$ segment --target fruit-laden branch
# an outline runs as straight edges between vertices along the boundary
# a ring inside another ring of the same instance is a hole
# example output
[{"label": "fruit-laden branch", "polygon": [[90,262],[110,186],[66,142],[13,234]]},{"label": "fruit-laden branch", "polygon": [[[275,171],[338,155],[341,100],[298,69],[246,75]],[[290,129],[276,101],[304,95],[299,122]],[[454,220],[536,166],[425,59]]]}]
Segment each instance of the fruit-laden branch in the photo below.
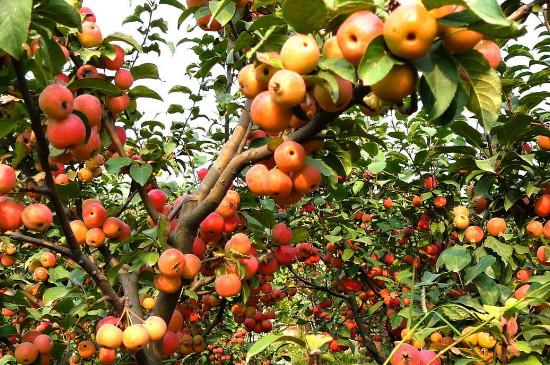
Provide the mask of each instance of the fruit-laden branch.
[{"label": "fruit-laden branch", "polygon": [[[185,198],[176,231],[172,233],[169,243],[185,253],[191,253],[193,242],[200,224],[205,217],[215,210],[237,176],[245,167],[266,158],[270,157],[274,153],[265,146],[249,150],[236,156],[237,151],[243,146],[243,139],[247,139],[247,134],[252,123],[249,112],[251,101],[247,100],[246,107],[232,136],[224,146],[213,166],[195,193]],[[322,110],[315,118],[304,127],[289,135],[286,139],[301,142],[311,139],[339,116],[342,112],[330,113]],[[170,294],[160,293],[152,314],[160,317],[168,322],[180,297],[182,288],[175,293]],[[348,107],[359,104],[368,93],[371,88],[360,85],[354,89],[354,96]],[[346,297],[339,293],[332,292],[344,300]],[[145,350],[149,359],[152,354],[150,350]]]},{"label": "fruit-laden branch", "polygon": [[[104,113],[102,117],[102,124],[114,145],[116,150],[120,157],[127,158],[128,156],[124,149],[116,131],[113,123],[108,115],[108,113]],[[158,222],[159,214],[155,208],[151,200],[145,187],[141,185],[137,182],[129,175],[134,185],[140,196],[146,210],[149,215],[154,222]]]},{"label": "fruit-laden branch", "polygon": [[526,4],[522,6],[515,12],[507,18],[510,21],[516,21],[521,19],[529,15],[534,7],[540,5],[547,3],[546,4],[550,3],[550,1],[548,0],[536,0],[528,4]]},{"label": "fruit-laden branch", "polygon": [[350,305],[352,311],[356,322],[358,327],[361,334],[361,341],[370,352],[376,362],[381,365],[385,363],[385,360],[379,352],[376,346],[372,340],[371,340],[366,328],[357,303],[355,293],[348,290],[346,299]]},{"label": "fruit-laden branch", "polygon": [[68,249],[59,245],[36,238],[16,233],[6,232],[2,234],[8,237],[13,240],[18,242],[29,243],[42,247],[50,249],[52,251],[59,253],[64,256],[71,257],[71,251]]},{"label": "fruit-laden branch", "polygon": [[[265,146],[260,147],[248,150],[232,159],[223,172],[210,192],[204,200],[200,201],[199,205],[189,214],[187,214],[184,221],[185,225],[188,230],[196,230],[204,218],[209,214],[216,209],[234,180],[243,169],[249,165],[270,157],[274,153]],[[337,119],[341,112],[327,112],[323,110],[315,116],[316,117],[305,126],[297,131],[287,136],[286,140],[290,140],[298,142],[303,142],[311,138],[326,128],[328,124]],[[357,86],[354,91],[354,97],[348,106],[351,107],[362,101],[370,88],[362,86]]]},{"label": "fruit-laden branch", "polygon": [[202,334],[203,338],[204,337],[208,336],[213,329],[222,321],[224,312],[227,305],[227,299],[223,298],[220,303],[220,305],[217,313],[215,317],[212,321],[205,329]]},{"label": "fruit-laden branch", "polygon": [[[243,113],[238,124],[229,140],[195,194],[184,199],[184,205],[178,223],[178,227],[171,237],[170,244],[187,254],[191,252],[193,242],[200,224],[207,215],[214,211],[238,174],[248,165],[269,157],[274,153],[265,146],[252,149],[235,156],[235,154],[242,142],[246,137],[246,132],[251,122],[248,110],[251,103],[248,99],[246,105],[247,109]],[[331,113],[322,110],[315,118],[304,127],[289,135],[286,139],[302,142],[311,138],[321,131],[339,116],[341,112]],[[169,321],[181,292],[180,290],[172,294],[160,293],[153,313]],[[349,107],[359,104],[371,89],[361,85],[354,88],[354,96]]]},{"label": "fruit-laden branch", "polygon": [[332,290],[326,287],[318,285],[310,281],[309,281],[298,274],[293,268],[289,266],[288,268],[289,270],[294,276],[297,279],[308,286],[310,289],[319,290],[324,292],[332,296],[333,296],[346,300],[348,300],[347,296]]},{"label": "fruit-laden branch", "polygon": [[116,312],[122,313],[123,309],[123,304],[110,284],[108,280],[101,270],[83,253],[80,246],[75,237],[63,204],[57,191],[49,163],[49,153],[48,142],[42,128],[40,113],[33,100],[32,95],[25,74],[22,63],[16,60],[12,60],[17,76],[17,82],[30,117],[31,123],[31,127],[35,135],[37,143],[37,154],[41,167],[45,174],[45,181],[46,185],[50,191],[48,195],[53,206],[70,250],[70,257],[82,267],[91,277],[104,295],[108,297]]}]

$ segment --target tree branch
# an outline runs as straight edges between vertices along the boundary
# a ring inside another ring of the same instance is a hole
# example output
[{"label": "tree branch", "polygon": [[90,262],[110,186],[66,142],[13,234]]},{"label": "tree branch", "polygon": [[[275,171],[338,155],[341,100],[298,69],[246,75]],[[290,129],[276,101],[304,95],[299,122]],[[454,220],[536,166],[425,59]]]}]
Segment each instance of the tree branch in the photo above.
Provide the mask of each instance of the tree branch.
[{"label": "tree branch", "polygon": [[[131,192],[123,205],[119,210],[114,216],[119,218],[129,205],[131,201],[135,196],[138,192],[137,188],[131,191]],[[135,183],[135,182],[132,181],[131,188],[132,188]]]},{"label": "tree branch", "polygon": [[519,20],[529,15],[534,7],[545,3],[549,3],[549,0],[536,0],[528,4],[526,4],[522,6],[515,12],[507,18],[511,22]]},{"label": "tree branch", "polygon": [[249,110],[252,103],[251,99],[247,99],[243,112],[235,129],[230,139],[226,143],[220,152],[213,166],[210,168],[208,173],[201,183],[196,192],[197,197],[201,200],[205,198],[218,180],[220,176],[226,167],[234,157],[238,149],[243,138],[245,138],[248,127],[252,122],[250,117]]},{"label": "tree branch", "polygon": [[70,257],[82,267],[92,278],[96,283],[104,295],[108,296],[110,301],[117,312],[122,314],[123,305],[105,276],[93,262],[88,257],[84,255],[79,244],[76,240],[66,213],[64,205],[59,197],[49,164],[49,153],[48,142],[43,130],[39,110],[34,103],[23,66],[20,61],[12,60],[16,73],[18,86],[22,94],[25,105],[29,113],[31,123],[31,127],[35,135],[37,143],[37,154],[41,167],[45,174],[45,181],[46,185],[50,191],[49,197],[61,226],[62,231],[67,240],[71,253]]},{"label": "tree branch", "polygon": [[328,287],[321,286],[314,283],[302,277],[290,266],[288,266],[289,271],[293,274],[295,278],[314,289],[315,290],[319,290],[336,297],[347,300],[347,296],[327,288]]},{"label": "tree branch", "polygon": [[23,242],[34,244],[41,247],[47,248],[62,255],[70,258],[72,255],[71,251],[67,248],[60,246],[57,244],[49,242],[36,238],[20,234],[9,232],[4,232],[3,235],[8,237],[14,241]]},{"label": "tree branch", "polygon": [[220,305],[217,313],[215,317],[212,321],[204,330],[202,334],[203,338],[204,337],[208,336],[213,329],[222,321],[224,312],[227,304],[227,299],[223,298],[220,303]]},{"label": "tree branch", "polygon": [[376,362],[381,365],[385,363],[385,359],[382,357],[373,341],[371,340],[369,335],[367,332],[363,319],[360,315],[360,311],[355,298],[355,294],[349,290],[347,293],[346,299],[350,305],[352,311],[354,315],[357,326],[361,334],[362,341],[365,346],[370,352]]}]

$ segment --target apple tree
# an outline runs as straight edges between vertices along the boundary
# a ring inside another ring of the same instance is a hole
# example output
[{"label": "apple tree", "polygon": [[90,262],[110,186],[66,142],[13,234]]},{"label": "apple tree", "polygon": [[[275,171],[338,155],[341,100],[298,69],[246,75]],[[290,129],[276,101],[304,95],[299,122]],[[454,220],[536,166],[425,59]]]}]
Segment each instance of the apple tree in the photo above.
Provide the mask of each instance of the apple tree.
[{"label": "apple tree", "polygon": [[[280,360],[313,364],[328,362],[394,364],[548,364],[549,267],[550,212],[548,104],[548,2],[434,0],[414,1],[353,0],[186,0],[149,0],[139,4],[122,24],[138,25],[139,41],[123,32],[101,34],[101,19],[76,0],[0,0],[0,231],[2,242],[0,282],[0,363],[47,364],[275,363]],[[156,64],[140,61],[151,54],[164,58],[186,43],[195,60],[185,70],[194,85],[175,85],[169,93],[181,96],[182,103],[167,105],[162,120],[148,120],[140,106],[144,98],[163,99],[147,80],[160,78]],[[269,345],[288,340],[308,350],[286,353]],[[178,24],[168,24],[158,10],[180,12]],[[166,41],[167,30],[179,28],[183,38],[176,44]],[[202,30],[198,38],[181,27],[190,22]],[[293,328],[307,336],[287,334]]]}]

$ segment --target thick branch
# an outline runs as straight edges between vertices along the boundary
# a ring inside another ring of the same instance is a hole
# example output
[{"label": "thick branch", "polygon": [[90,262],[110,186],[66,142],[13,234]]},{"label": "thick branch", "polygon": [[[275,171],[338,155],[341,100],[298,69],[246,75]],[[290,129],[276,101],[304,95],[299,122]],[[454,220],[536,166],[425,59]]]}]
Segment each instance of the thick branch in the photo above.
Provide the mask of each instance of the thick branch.
[{"label": "thick branch", "polygon": [[52,251],[59,253],[64,256],[71,258],[72,254],[70,250],[57,244],[49,242],[43,240],[28,236],[20,234],[9,232],[5,232],[3,235],[8,237],[14,241],[23,242],[34,244],[38,246],[50,249]]},{"label": "thick branch", "polygon": [[226,167],[234,157],[243,139],[246,138],[246,133],[251,122],[249,111],[251,104],[251,100],[247,99],[243,112],[235,129],[230,139],[226,143],[220,153],[213,166],[210,168],[208,173],[201,183],[196,193],[199,200],[204,199],[218,180],[220,176]]},{"label": "thick branch", "polygon": [[[178,226],[172,237],[173,245],[185,253],[190,253],[192,249],[192,244],[200,223],[207,215],[214,211],[237,175],[248,165],[269,157],[273,153],[265,146],[246,151],[234,158],[235,152],[239,147],[251,122],[248,111],[244,111],[232,136],[222,150],[218,158],[194,195],[187,196],[184,200],[184,205],[178,222]],[[287,139],[300,142],[310,139],[322,130],[339,116],[341,112],[333,113],[321,111],[310,123],[287,137]],[[181,290],[173,294],[160,294],[153,312],[167,320],[172,313],[177,301],[181,294]],[[370,89],[363,86],[357,86],[354,91],[354,97],[349,106],[352,107],[360,102]],[[250,108],[250,101],[247,101],[247,108]]]},{"label": "thick branch", "polygon": [[[237,176],[246,166],[267,158],[271,156],[273,152],[269,150],[267,146],[251,149],[232,159],[218,179],[210,192],[205,199],[201,201],[197,207],[186,217],[185,224],[187,229],[196,229],[202,220],[219,205],[233,181]],[[290,134],[286,139],[295,141],[302,142],[311,138],[321,131],[341,114],[341,112],[332,113],[324,111],[320,111],[314,119],[305,126],[294,133]],[[350,107],[360,102],[363,98],[368,88],[360,86],[354,90],[354,98],[350,104]]]},{"label": "thick branch", "polygon": [[359,308],[353,292],[349,291],[348,290],[346,299],[350,305],[352,311],[354,315],[357,326],[361,334],[362,342],[370,352],[376,362],[381,365],[385,363],[385,359],[382,357],[373,341],[371,340],[369,335],[365,327],[365,324],[362,317],[361,317]]},{"label": "thick branch", "polygon": [[[130,176],[130,177],[134,183],[134,185],[140,196],[145,208],[147,212],[154,222],[158,222],[159,214],[156,210],[151,200],[148,195],[146,188],[138,183]],[[108,116],[102,118],[103,125],[115,147],[119,156],[126,158],[128,155],[124,149],[113,124]]]},{"label": "thick branch", "polygon": [[43,130],[39,110],[34,103],[32,96],[25,74],[22,63],[13,59],[13,64],[16,71],[18,85],[23,97],[24,102],[29,114],[31,122],[31,126],[36,138],[37,144],[37,154],[42,169],[45,173],[45,181],[46,185],[50,191],[49,197],[61,226],[62,231],[67,240],[71,253],[71,257],[75,261],[91,276],[105,296],[108,296],[110,301],[117,312],[121,313],[123,309],[123,305],[105,276],[98,268],[88,257],[84,255],[79,244],[76,240],[63,204],[58,194],[49,163],[49,153],[48,142]]}]

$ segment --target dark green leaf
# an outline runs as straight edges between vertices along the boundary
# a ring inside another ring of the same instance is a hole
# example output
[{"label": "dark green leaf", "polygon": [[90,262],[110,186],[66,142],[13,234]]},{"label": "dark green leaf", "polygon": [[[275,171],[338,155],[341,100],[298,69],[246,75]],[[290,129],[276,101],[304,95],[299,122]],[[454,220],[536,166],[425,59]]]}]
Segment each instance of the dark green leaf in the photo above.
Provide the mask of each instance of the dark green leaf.
[{"label": "dark green leaf", "polygon": [[75,79],[66,86],[71,89],[90,89],[98,91],[103,93],[109,96],[116,96],[120,95],[121,90],[110,82],[106,80],[95,78],[89,78],[85,79]]},{"label": "dark green leaf", "polygon": [[480,149],[484,148],[483,147],[483,136],[477,130],[472,127],[467,123],[463,121],[456,121],[451,127],[454,133],[455,133],[462,137],[469,143]]},{"label": "dark green leaf", "polygon": [[146,63],[134,67],[130,69],[130,71],[134,79],[134,80],[147,79],[159,79],[159,74],[157,65],[150,63]]},{"label": "dark green leaf", "polygon": [[150,98],[158,100],[163,101],[162,97],[153,90],[145,86],[141,85],[140,85],[133,88],[129,91],[129,96],[133,99],[135,99],[141,97]]},{"label": "dark green leaf", "polygon": [[487,268],[493,265],[496,261],[495,257],[488,255],[483,257],[482,257],[476,265],[466,270],[466,272],[464,278],[465,283],[467,284],[469,283],[479,275],[484,272]]},{"label": "dark green leaf", "polygon": [[431,108],[427,111],[431,119],[438,118],[447,110],[455,96],[458,83],[458,66],[453,58],[444,47],[440,46],[431,53],[431,57],[427,58],[428,62],[424,63],[423,74],[432,95],[438,97],[433,97],[434,101]]},{"label": "dark green leaf", "polygon": [[484,273],[480,273],[473,281],[477,288],[479,292],[482,303],[488,305],[493,305],[497,304],[501,296],[500,286],[492,279]]},{"label": "dark green leaf", "polygon": [[35,14],[40,15],[48,19],[60,24],[73,28],[79,28],[81,21],[81,17],[77,10],[66,1],[64,0],[46,0],[41,2],[39,6],[34,10]]},{"label": "dark green leaf", "polygon": [[510,261],[513,254],[513,249],[512,245],[499,241],[497,238],[490,236],[485,239],[483,246],[490,249],[500,256],[500,257],[504,263],[508,263]]}]

